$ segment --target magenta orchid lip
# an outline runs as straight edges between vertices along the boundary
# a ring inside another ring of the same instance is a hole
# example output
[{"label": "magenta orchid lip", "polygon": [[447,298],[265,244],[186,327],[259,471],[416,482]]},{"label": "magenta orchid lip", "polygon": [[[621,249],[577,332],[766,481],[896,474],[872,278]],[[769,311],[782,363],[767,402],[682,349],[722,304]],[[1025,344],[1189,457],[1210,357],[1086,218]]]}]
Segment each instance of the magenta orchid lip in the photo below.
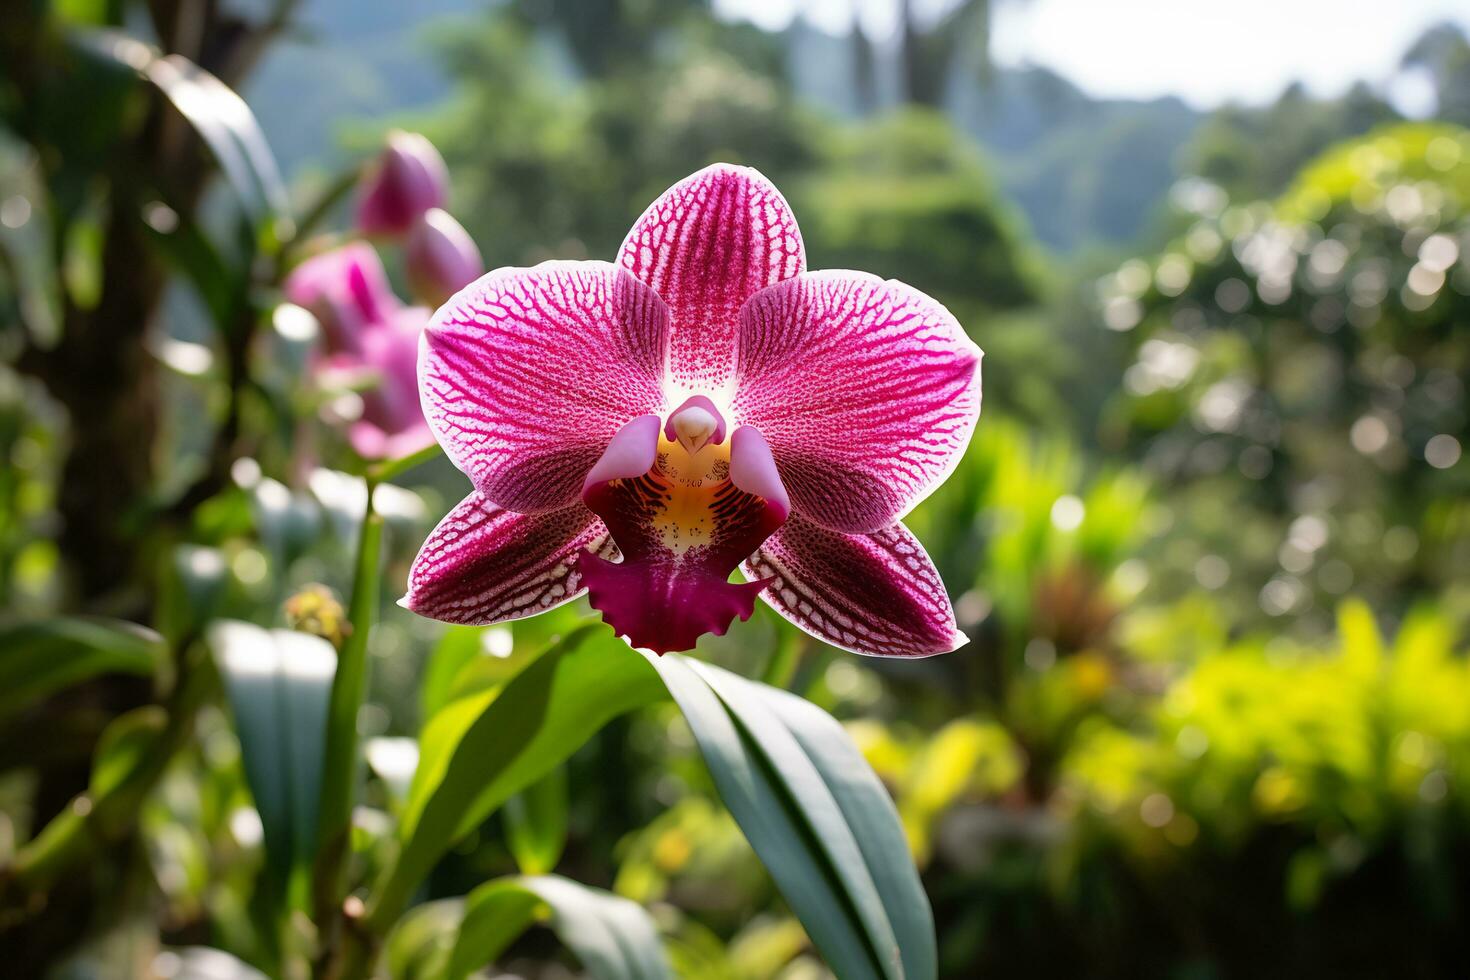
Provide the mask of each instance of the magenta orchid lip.
[{"label": "magenta orchid lip", "polygon": [[[491,272],[455,295],[433,318],[420,344],[419,383],[424,415],[447,454],[475,488],[432,532],[411,569],[405,606],[423,615],[455,623],[488,624],[537,614],[586,593],[607,622],[632,645],[662,653],[682,649],[751,615],[757,596],[805,631],[834,646],[867,655],[916,657],[948,652],[963,644],[942,581],[923,548],[899,520],[949,475],[967,446],[981,407],[980,352],[941,303],[901,283],[851,271],[807,272],[798,223],[777,189],[754,169],[717,164],[680,181],[650,206],[628,234],[616,262],[559,262]],[[729,581],[737,567],[747,582]]]}]

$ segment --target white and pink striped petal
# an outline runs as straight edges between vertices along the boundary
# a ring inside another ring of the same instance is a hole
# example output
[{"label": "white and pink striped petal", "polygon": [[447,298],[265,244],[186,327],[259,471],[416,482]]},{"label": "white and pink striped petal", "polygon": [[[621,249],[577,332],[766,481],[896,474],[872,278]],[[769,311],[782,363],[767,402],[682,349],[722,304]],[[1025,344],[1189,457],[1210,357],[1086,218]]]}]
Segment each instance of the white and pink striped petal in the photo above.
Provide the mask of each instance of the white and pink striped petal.
[{"label": "white and pink striped petal", "polygon": [[664,406],[663,375],[668,343],[668,310],[656,294],[624,270],[602,262],[548,262],[530,269],[499,269],[465,288],[440,309],[426,330],[419,360],[419,383],[424,413],[446,453],[488,499],[509,510],[530,513],[559,509],[577,501],[584,479],[620,426],[636,416],[659,411]]},{"label": "white and pink striped petal", "polygon": [[586,590],[575,559],[585,551],[606,557],[617,554],[603,525],[580,501],[566,508],[537,515],[520,515],[500,508],[473,492],[442,520],[423,545],[410,570],[407,594],[401,603],[415,613],[451,623],[483,625],[536,615],[580,596]]},{"label": "white and pink striped petal", "polygon": [[677,183],[657,199],[636,222],[621,247],[618,263],[660,294],[671,313],[670,382],[684,394],[723,395],[733,375],[735,338],[740,307],[755,292],[799,274],[805,267],[804,249],[796,220],[780,192],[758,170],[717,163]]},{"label": "white and pink striped petal", "polygon": [[981,407],[980,351],[941,303],[901,283],[851,271],[805,273],[754,295],[741,311],[733,412],[739,422],[755,426],[766,437],[796,514],[829,528],[850,533],[874,532],[898,520],[948,476],[966,448]]},{"label": "white and pink striped petal", "polygon": [[860,654],[893,657],[925,657],[950,652],[968,641],[957,628],[954,613],[938,572],[919,541],[900,523],[872,534],[844,535],[793,516],[740,567],[745,577],[769,581],[761,596],[784,617],[825,643]]}]

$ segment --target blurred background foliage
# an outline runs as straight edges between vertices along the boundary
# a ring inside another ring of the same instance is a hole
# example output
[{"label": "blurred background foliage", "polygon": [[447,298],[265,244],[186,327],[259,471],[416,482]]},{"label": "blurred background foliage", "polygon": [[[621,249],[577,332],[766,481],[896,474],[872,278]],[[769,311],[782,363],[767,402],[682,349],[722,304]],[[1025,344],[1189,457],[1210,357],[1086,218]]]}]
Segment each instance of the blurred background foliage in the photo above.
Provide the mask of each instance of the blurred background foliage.
[{"label": "blurred background foliage", "polygon": [[[284,213],[342,216],[336,171],[375,151],[390,123],[427,133],[454,173],[454,207],[492,266],[612,255],[637,211],[671,182],[715,159],[755,165],[781,186],[801,220],[811,268],[852,267],[903,280],[945,301],[986,351],[986,411],[962,467],[910,519],[950,587],[969,647],[930,662],[865,662],[820,646],[767,614],[700,647],[705,657],[799,692],[842,719],[894,796],[938,920],[945,977],[1465,976],[1470,892],[1470,461],[1470,332],[1470,44],[1456,27],[1435,28],[1404,56],[1435,82],[1435,119],[1408,121],[1367,85],[1330,100],[1291,87],[1272,105],[1199,112],[1178,101],[1097,100],[1046,69],[995,69],[985,57],[987,3],[951,3],[938,23],[903,6],[897,39],[829,36],[800,21],[779,34],[719,18],[699,0],[361,5],[341,0],[232,5],[24,0],[0,29],[0,596],[15,617],[66,611],[146,621],[181,650],[216,616],[298,627],[339,642],[363,468],[332,426],[329,399],[302,382],[309,344],[279,304],[280,278],[300,256]],[[663,706],[616,721],[568,761],[549,797],[500,812],[440,861],[421,897],[455,896],[516,867],[558,871],[651,906],[681,976],[812,978],[824,970],[716,795],[680,715]],[[253,900],[264,835],[219,691],[198,704],[139,812],[85,872],[57,883],[44,918],[5,906],[0,943],[26,976],[187,975],[197,945],[271,962]],[[509,627],[446,630],[391,606],[417,543],[462,487],[442,460],[377,491],[389,528],[383,619],[370,637],[369,800],[354,822],[356,875],[383,865],[423,724],[458,685],[486,685],[581,617],[578,607]],[[135,656],[107,663],[92,678],[0,702],[0,862],[103,774],[116,723],[178,697],[188,662],[157,669]],[[240,173],[210,183],[206,150],[124,50],[101,58],[75,32],[121,24],[166,52],[180,51],[247,95],[286,178],[262,166],[245,131]],[[567,975],[546,931],[532,930],[501,961],[519,976]],[[534,836],[562,820],[565,850]]]}]

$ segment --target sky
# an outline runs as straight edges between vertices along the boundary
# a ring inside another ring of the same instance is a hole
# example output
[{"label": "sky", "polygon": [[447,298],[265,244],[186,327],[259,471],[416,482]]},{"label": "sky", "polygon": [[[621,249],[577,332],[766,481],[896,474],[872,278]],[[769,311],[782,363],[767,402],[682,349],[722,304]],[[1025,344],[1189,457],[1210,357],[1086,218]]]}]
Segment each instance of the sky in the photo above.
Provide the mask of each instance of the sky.
[{"label": "sky", "polygon": [[[1202,109],[1228,101],[1263,103],[1274,99],[1293,79],[1302,81],[1317,95],[1337,95],[1359,78],[1385,87],[1393,78],[1404,50],[1429,26],[1448,19],[1470,29],[1470,0],[998,0],[992,49],[995,60],[1003,66],[1038,65],[1053,69],[1096,96],[1146,98],[1173,94]],[[899,0],[716,0],[716,8],[728,16],[750,19],[768,28],[784,27],[799,10],[824,30],[846,32],[856,9],[872,37],[890,36]],[[1412,114],[1427,95],[1408,77],[1387,90]],[[914,0],[919,11],[941,9],[948,0]]]}]

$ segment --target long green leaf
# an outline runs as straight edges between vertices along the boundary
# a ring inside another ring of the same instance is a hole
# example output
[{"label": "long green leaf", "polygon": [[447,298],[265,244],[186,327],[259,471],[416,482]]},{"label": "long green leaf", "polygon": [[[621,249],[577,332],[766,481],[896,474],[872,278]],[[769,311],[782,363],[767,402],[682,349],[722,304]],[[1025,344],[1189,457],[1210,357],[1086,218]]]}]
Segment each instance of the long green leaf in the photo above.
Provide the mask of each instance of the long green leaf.
[{"label": "long green leaf", "polygon": [[455,700],[430,720],[421,737],[421,758],[400,825],[401,850],[394,864],[387,871],[368,914],[371,923],[382,932],[396,918],[414,887],[455,842],[481,823],[511,795],[527,787],[561,763],[611,719],[666,696],[657,676],[643,659],[596,626],[576,631],[541,655],[503,685]]},{"label": "long green leaf", "polygon": [[374,508],[375,493],[371,485],[363,486],[362,511],[349,612],[351,630],[342,645],[329,699],[322,777],[319,789],[318,832],[319,855],[313,871],[313,903],[318,922],[339,908],[350,844],[351,818],[360,765],[357,723],[367,691],[368,667],[367,643],[377,612],[381,583],[381,558],[385,521]]},{"label": "long green leaf", "polygon": [[724,802],[830,966],[840,977],[928,980],[935,974],[933,922],[891,801],[840,727],[814,706],[719,669],[672,655],[651,659],[687,719]]},{"label": "long green leaf", "polygon": [[522,873],[530,875],[547,874],[555,868],[565,848],[568,826],[568,789],[565,768],[559,766],[522,791],[507,799],[502,812],[508,846]]},{"label": "long green leaf", "polygon": [[108,672],[148,676],[155,675],[167,660],[166,643],[159,634],[135,624],[117,620],[71,617],[0,625],[0,718],[73,684]]},{"label": "long green leaf", "polygon": [[453,938],[443,976],[447,980],[458,980],[497,960],[512,943],[534,923],[544,907],[542,900],[515,878],[502,878],[485,883],[469,894],[461,905],[462,919]]},{"label": "long green leaf", "polygon": [[662,980],[670,976],[667,960],[654,925],[644,908],[631,901],[599,890],[589,888],[564,877],[549,875],[521,879],[522,885],[552,908],[551,927],[594,977],[600,980]]},{"label": "long green leaf", "polygon": [[285,630],[269,630],[241,621],[218,621],[208,631],[209,642],[219,664],[241,744],[242,763],[263,826],[267,851],[278,871],[284,872],[293,863],[307,860],[314,850],[329,691],[338,658],[328,642],[318,637]]},{"label": "long green leaf", "polygon": [[[86,50],[131,68],[159,89],[204,140],[243,207],[259,225],[270,219],[284,219],[289,209],[289,200],[281,174],[257,120],[243,99],[221,81],[178,54],[163,56],[146,44],[115,30],[80,30],[75,33],[78,44]],[[273,229],[289,235],[289,228]]]},{"label": "long green leaf", "polygon": [[[932,911],[895,806],[883,784],[839,722],[818,707],[786,691],[759,686],[762,699],[797,740],[834,797],[859,846],[897,940],[905,977],[913,980],[937,975],[937,947]],[[704,673],[735,680],[749,688],[758,686],[708,666]],[[726,686],[710,679],[718,692]]]},{"label": "long green leaf", "polygon": [[[490,881],[471,892],[460,904],[461,917],[446,964],[433,963],[445,980],[461,980],[497,959],[529,927],[543,920],[576,956],[594,980],[666,980],[671,976],[667,958],[656,928],[645,909],[629,900],[560,876],[507,877]],[[429,935],[421,926],[413,938],[420,946],[413,958],[427,963],[442,955],[443,937]],[[442,928],[447,910],[439,902],[430,905],[442,906],[422,915],[417,909],[404,923],[430,915]]]},{"label": "long green leaf", "polygon": [[156,752],[167,727],[167,712],[159,705],[147,705],[119,715],[103,730],[94,753],[93,767],[89,783],[89,792],[94,800],[102,799],[119,790],[146,760],[147,756]]},{"label": "long green leaf", "polygon": [[418,904],[400,919],[387,939],[384,954],[387,975],[395,980],[444,980],[449,960],[464,914],[465,901],[461,898],[448,898]]}]

